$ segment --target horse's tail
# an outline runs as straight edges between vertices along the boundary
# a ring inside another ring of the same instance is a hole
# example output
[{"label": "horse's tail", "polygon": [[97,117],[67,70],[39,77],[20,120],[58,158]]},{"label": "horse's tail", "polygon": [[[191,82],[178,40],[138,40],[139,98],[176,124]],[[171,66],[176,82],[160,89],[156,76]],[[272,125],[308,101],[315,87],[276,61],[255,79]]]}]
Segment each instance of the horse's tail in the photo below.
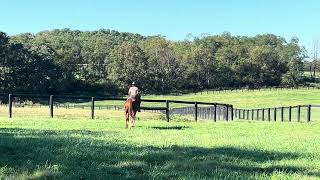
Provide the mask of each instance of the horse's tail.
[{"label": "horse's tail", "polygon": [[125,111],[128,112],[129,116],[131,116],[133,107],[133,103],[131,98],[127,99],[124,105]]}]

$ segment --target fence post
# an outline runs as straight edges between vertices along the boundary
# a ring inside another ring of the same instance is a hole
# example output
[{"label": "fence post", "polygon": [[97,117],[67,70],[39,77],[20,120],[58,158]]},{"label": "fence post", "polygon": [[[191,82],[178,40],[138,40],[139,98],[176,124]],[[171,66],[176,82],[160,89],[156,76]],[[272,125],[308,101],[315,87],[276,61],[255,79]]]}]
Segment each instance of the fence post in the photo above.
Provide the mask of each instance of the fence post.
[{"label": "fence post", "polygon": [[197,121],[198,111],[198,105],[196,101],[195,103],[195,121]]},{"label": "fence post", "polygon": [[288,117],[289,115],[289,122],[291,122],[292,114],[291,116],[292,112],[292,108],[293,107],[289,106],[289,110],[288,115],[289,113]]},{"label": "fence post", "polygon": [[251,120],[254,120],[254,110],[252,108],[251,113],[252,111],[251,116]]},{"label": "fence post", "polygon": [[229,117],[229,107],[230,106],[226,105],[226,115],[225,113],[226,117],[226,121],[228,121]]},{"label": "fence post", "polygon": [[307,121],[310,122],[311,120],[311,105],[308,105],[307,114]]},{"label": "fence post", "polygon": [[281,120],[283,123],[284,119],[284,107],[281,107]]},{"label": "fence post", "polygon": [[53,95],[50,95],[49,103],[50,105],[49,104],[50,108],[50,117],[53,118]]},{"label": "fence post", "polygon": [[240,115],[242,110],[242,113],[242,114],[239,119],[245,119],[245,110],[242,109],[241,111],[240,109]]},{"label": "fence post", "polygon": [[246,117],[247,115],[246,119],[249,120],[249,110],[246,110],[246,114],[247,112]]},{"label": "fence post", "polygon": [[94,108],[95,101],[93,96],[91,99],[91,119],[94,119],[94,110],[95,106]]},{"label": "fence post", "polygon": [[257,121],[259,121],[259,109],[257,109]]},{"label": "fence post", "polygon": [[166,100],[166,117],[168,123],[169,121],[169,102],[170,101]]},{"label": "fence post", "polygon": [[278,120],[277,119],[277,108],[274,108],[274,121]]},{"label": "fence post", "polygon": [[271,116],[270,118],[271,114],[271,110],[272,109],[268,108],[268,121],[272,120],[271,119]]},{"label": "fence post", "polygon": [[234,118],[233,115],[234,117],[233,109],[233,105],[229,106],[231,107],[231,118],[232,122]]},{"label": "fence post", "polygon": [[246,115],[245,117],[245,112],[247,111],[243,110],[242,111],[242,115],[241,119],[245,119]]},{"label": "fence post", "polygon": [[297,107],[297,121],[300,122],[300,116],[301,106],[299,104]]},{"label": "fence post", "polygon": [[9,94],[9,100],[8,98],[9,102],[9,118],[12,118],[12,100],[13,102],[12,98],[12,94]]},{"label": "fence post", "polygon": [[265,109],[262,109],[262,121],[264,121],[264,113]]},{"label": "fence post", "polygon": [[216,121],[217,115],[216,117],[217,110],[217,106],[218,105],[214,104],[214,122],[216,122]]}]

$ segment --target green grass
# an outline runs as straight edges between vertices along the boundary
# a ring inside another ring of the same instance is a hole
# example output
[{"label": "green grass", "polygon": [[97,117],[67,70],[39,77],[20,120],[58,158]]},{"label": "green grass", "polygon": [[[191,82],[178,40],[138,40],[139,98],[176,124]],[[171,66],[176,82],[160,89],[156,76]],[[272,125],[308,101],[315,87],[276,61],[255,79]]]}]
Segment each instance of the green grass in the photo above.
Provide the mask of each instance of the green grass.
[{"label": "green grass", "polygon": [[[320,104],[320,89],[313,88],[285,89],[268,89],[255,90],[215,91],[205,91],[196,93],[192,93],[179,95],[143,95],[142,98],[145,99],[168,100],[181,100],[188,101],[209,102],[213,102],[227,104],[232,104],[236,108],[265,108],[287,106],[303,105],[312,104]],[[102,106],[106,105],[117,106],[122,107],[124,102],[122,101],[95,101],[95,106]],[[143,102],[141,106],[150,107],[156,106],[159,107],[165,107],[165,103],[157,103]],[[185,104],[181,104],[171,103],[169,107],[177,107],[186,106]],[[81,103],[76,103],[82,105],[87,105],[89,108],[91,102],[85,102]]]},{"label": "green grass", "polygon": [[[7,108],[0,106],[0,179],[320,179],[320,115],[318,111],[312,114],[313,119],[317,119],[310,123],[301,123],[291,122],[279,123],[280,111],[278,110],[278,123],[255,121],[212,122],[208,121],[201,121],[197,123],[188,121],[183,122],[184,118],[175,117],[168,123],[163,120],[164,116],[159,113],[143,112],[138,114],[139,118],[135,128],[129,130],[124,128],[124,116],[122,111],[96,110],[96,119],[90,120],[90,109],[76,109],[54,108],[55,118],[49,119],[49,108],[14,108],[13,119],[7,119]],[[188,94],[177,96],[146,96],[145,99],[166,99],[229,103],[241,108],[258,108],[304,104],[320,104],[319,90],[310,89],[286,90],[268,90],[258,91],[235,91]],[[121,102],[99,101],[97,105],[123,104]],[[292,111],[294,119],[297,112]],[[306,114],[302,113],[302,122]],[[163,104],[146,104],[159,106]]]},{"label": "green grass", "polygon": [[[308,71],[304,71],[303,75],[307,77],[309,77],[313,76],[313,70],[312,72]],[[315,73],[316,77],[320,77],[320,72],[317,72]]]},{"label": "green grass", "polygon": [[[143,98],[146,99],[156,99],[179,100],[191,101],[212,102],[216,102],[220,103],[233,104],[237,108],[265,108],[274,107],[299,105],[312,104],[320,104],[320,89],[313,89],[302,88],[298,89],[276,89],[248,90],[227,91],[223,92],[206,91],[198,93],[193,93],[176,96],[177,95],[144,95]],[[117,101],[98,101],[95,105],[117,105],[122,106],[123,102]],[[165,103],[149,103],[143,102],[142,105],[145,106],[165,106]],[[177,107],[182,105],[177,104],[173,104],[170,106]]]},{"label": "green grass", "polygon": [[[230,104],[234,105],[234,108],[249,109],[265,108],[294,106],[299,105],[308,105],[306,104],[320,105],[320,89],[309,88],[301,88],[297,89],[273,89],[251,90],[224,91],[222,92],[206,91],[198,93],[194,93],[186,94],[178,96],[174,95],[146,95],[142,98],[149,99],[158,99],[177,100],[211,102],[216,102],[221,103]],[[320,121],[320,107],[312,107],[311,120],[314,121]],[[102,105],[117,105],[121,106],[123,102],[117,101],[99,101],[95,103],[97,106]],[[149,103],[143,102],[142,106],[153,107],[151,106],[161,107],[165,107],[165,103]],[[307,113],[307,108],[301,108],[301,121],[306,121]],[[297,110],[295,107],[292,111],[292,120],[297,122]],[[171,107],[191,106],[189,105],[171,103],[170,106]],[[284,115],[285,121],[288,121],[288,111],[286,108]],[[277,120],[280,121],[280,109],[277,112]]]},{"label": "green grass", "polygon": [[320,123],[289,123],[245,122],[241,121],[228,123],[224,122],[213,123],[209,122],[167,122],[156,120],[141,119],[137,121],[137,126],[132,129],[125,129],[123,120],[120,115],[119,118],[91,120],[83,118],[70,119],[60,118],[14,118],[10,120],[6,118],[0,118],[0,179],[316,179],[320,177]]},{"label": "green grass", "polygon": [[[179,100],[192,101],[215,102],[222,103],[233,104],[235,108],[247,109],[268,108],[286,106],[304,105],[311,104],[316,105],[320,105],[320,89],[309,88],[302,88],[298,89],[273,89],[251,90],[244,90],[216,92],[213,91],[187,94],[176,96],[178,95],[146,95],[142,97],[145,99],[158,99]],[[96,104],[96,109],[98,109],[98,106],[105,105],[114,105],[122,107],[124,102],[120,101],[98,101],[94,103]],[[311,120],[313,121],[320,121],[320,107],[312,107]],[[153,103],[143,102],[141,106],[150,107],[165,107],[165,103]],[[71,109],[64,112],[60,110],[64,108],[59,108],[55,111],[59,117],[69,113],[70,117],[74,111]],[[306,121],[307,114],[307,110],[305,107],[301,109],[301,121]],[[88,107],[85,113],[85,116],[90,116],[90,103],[86,102],[81,104],[89,106]],[[292,111],[292,120],[295,121],[297,120],[297,110],[295,107]],[[190,106],[190,105],[170,103],[170,107]],[[286,108],[284,114],[285,121],[288,121],[288,111]],[[279,121],[280,119],[280,111],[278,108],[277,115]],[[97,110],[97,113],[99,117],[99,112],[104,112],[103,110]],[[46,109],[45,116],[48,116],[48,112]],[[33,113],[23,113],[28,115]],[[272,117],[273,119],[273,112],[271,112]],[[24,114],[19,112],[18,114]],[[38,112],[35,114],[39,114]],[[0,115],[1,117],[1,110]]]}]

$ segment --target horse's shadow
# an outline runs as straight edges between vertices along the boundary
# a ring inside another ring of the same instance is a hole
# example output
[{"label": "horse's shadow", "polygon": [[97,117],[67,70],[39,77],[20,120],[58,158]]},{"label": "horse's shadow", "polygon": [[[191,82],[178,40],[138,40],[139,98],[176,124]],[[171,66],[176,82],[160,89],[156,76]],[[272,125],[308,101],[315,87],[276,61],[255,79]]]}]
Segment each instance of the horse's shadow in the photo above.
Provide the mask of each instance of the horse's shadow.
[{"label": "horse's shadow", "polygon": [[187,128],[189,128],[189,126],[155,126],[150,128],[153,128],[151,129],[166,130],[183,130]]}]

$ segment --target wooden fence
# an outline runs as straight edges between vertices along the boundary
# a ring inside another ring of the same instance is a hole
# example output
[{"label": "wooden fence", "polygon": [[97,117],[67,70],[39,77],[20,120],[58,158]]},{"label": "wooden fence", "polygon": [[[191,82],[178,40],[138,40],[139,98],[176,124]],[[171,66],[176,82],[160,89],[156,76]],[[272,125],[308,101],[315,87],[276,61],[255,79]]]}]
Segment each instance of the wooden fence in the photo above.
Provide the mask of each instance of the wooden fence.
[{"label": "wooden fence", "polygon": [[[177,108],[170,108],[170,104],[174,103],[183,104],[193,105],[194,109],[192,112],[196,122],[198,119],[198,117],[202,117],[203,113],[203,108],[197,106],[202,105],[206,105],[213,106],[215,114],[218,111],[221,113],[219,115],[224,117],[225,121],[230,119],[233,120],[233,109],[232,111],[233,106],[229,104],[214,103],[204,102],[180,101],[176,100],[163,100],[141,99],[142,102],[165,103],[165,106],[157,107],[141,107],[142,110],[147,110],[164,112],[166,119],[169,123],[170,115],[175,114],[179,114]],[[103,100],[118,101],[125,101],[125,98],[103,97],[74,96],[54,95],[41,95],[19,94],[8,94],[8,106],[9,118],[13,118],[13,103],[15,98],[27,98],[25,99],[35,98],[44,100],[48,100],[49,104],[49,116],[53,118],[54,116],[54,107],[57,107],[57,104],[54,103],[55,99],[82,99],[91,101],[90,105],[91,111],[91,118],[94,119],[95,115],[95,111],[96,107],[95,102]],[[84,108],[86,105],[78,105],[76,106]],[[214,114],[213,118],[216,122],[217,116]],[[220,111],[220,107],[221,108],[227,109],[223,111]],[[231,112],[231,115],[227,114]],[[69,108],[69,106],[66,107]]]},{"label": "wooden fence", "polygon": [[[312,121],[312,114],[320,115],[320,105],[303,105],[283,107],[252,109],[246,109],[234,108],[233,105],[227,104],[203,102],[182,101],[174,100],[162,100],[142,99],[142,102],[162,103],[166,104],[164,106],[154,107],[141,107],[142,110],[151,111],[158,111],[164,113],[168,122],[171,116],[176,114],[179,115],[189,115],[193,116],[195,121],[199,119],[207,119],[215,121],[220,120],[227,120],[225,121],[236,119],[269,121],[296,121],[301,122],[304,116],[307,122]],[[106,100],[115,101],[125,101],[125,98],[99,97],[77,96],[49,95],[10,94],[6,96],[8,100],[9,117],[12,118],[13,114],[12,110],[13,106],[14,98],[34,98],[48,100],[49,112],[49,116],[54,118],[54,107],[58,108],[61,104],[54,103],[55,99],[83,99],[91,102],[90,105],[73,105],[74,108],[80,108],[84,109],[86,107],[91,109],[91,118],[94,119],[96,109],[110,109],[112,106],[100,106],[94,105],[96,101]],[[173,103],[189,105],[186,107],[171,107]],[[69,108],[73,106],[67,104],[63,104],[65,108]],[[116,109],[120,110],[123,107],[113,106]]]}]

